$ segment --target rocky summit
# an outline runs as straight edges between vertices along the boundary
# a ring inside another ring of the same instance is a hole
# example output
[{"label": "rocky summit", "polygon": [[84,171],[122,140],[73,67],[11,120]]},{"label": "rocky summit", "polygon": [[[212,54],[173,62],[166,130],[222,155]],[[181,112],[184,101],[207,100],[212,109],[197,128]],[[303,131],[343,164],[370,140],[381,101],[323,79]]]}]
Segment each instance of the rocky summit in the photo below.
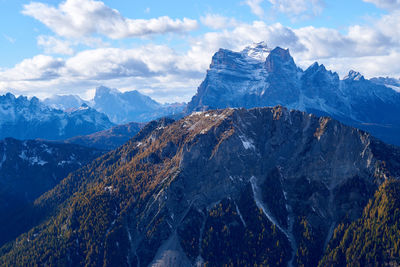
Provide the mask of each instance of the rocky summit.
[{"label": "rocky summit", "polygon": [[[47,208],[41,214],[42,222],[0,250],[0,264],[18,265],[35,264],[39,265],[142,266],[221,266],[225,265],[246,266],[316,266],[326,253],[325,249],[335,247],[337,243],[329,243],[332,237],[340,239],[338,228],[362,218],[363,210],[380,185],[400,177],[400,149],[383,143],[363,131],[342,124],[335,120],[277,106],[273,108],[227,109],[194,113],[176,122],[166,119],[148,124],[129,142],[70,175],[55,188],[35,202],[35,206]],[[372,239],[372,246],[379,244],[379,239]],[[392,250],[397,259],[399,250]],[[350,262],[344,257],[342,263]],[[324,259],[331,259],[330,253]]]},{"label": "rocky summit", "polygon": [[337,74],[326,69],[324,65],[315,63],[305,70],[297,67],[288,50],[278,47],[274,49],[269,49],[264,42],[249,47],[240,52],[221,49],[214,55],[205,79],[199,87],[197,93],[188,104],[186,113],[222,108],[237,107],[249,108],[282,105],[290,108],[335,118],[346,124],[368,131],[377,137],[389,143],[400,145],[400,96],[398,84],[398,80],[383,78],[367,80],[359,73],[351,70],[348,75],[341,80]]}]

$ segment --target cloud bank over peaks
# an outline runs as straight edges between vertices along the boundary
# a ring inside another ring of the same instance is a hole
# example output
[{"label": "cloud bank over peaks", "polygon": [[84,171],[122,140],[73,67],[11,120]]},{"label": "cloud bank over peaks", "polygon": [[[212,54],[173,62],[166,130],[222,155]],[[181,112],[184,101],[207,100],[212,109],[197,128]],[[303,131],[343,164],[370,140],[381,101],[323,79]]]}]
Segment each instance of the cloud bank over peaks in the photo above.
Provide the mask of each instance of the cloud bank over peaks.
[{"label": "cloud bank over peaks", "polygon": [[118,11],[107,6],[102,1],[86,0],[67,0],[56,7],[38,2],[32,2],[24,6],[22,13],[38,20],[44,24],[59,36],[74,38],[80,38],[97,34],[103,35],[113,39],[140,37],[157,34],[172,33],[183,33],[195,30],[198,26],[197,21],[188,18],[178,19],[172,19],[166,16],[147,20],[143,19],[131,19],[123,17]]}]

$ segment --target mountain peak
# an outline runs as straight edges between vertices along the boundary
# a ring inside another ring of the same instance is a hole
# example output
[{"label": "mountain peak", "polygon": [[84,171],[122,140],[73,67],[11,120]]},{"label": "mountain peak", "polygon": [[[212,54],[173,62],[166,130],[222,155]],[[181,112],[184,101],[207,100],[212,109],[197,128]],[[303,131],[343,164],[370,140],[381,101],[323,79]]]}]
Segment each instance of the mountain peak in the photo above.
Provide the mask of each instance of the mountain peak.
[{"label": "mountain peak", "polygon": [[9,92],[8,91],[5,95],[6,98],[11,99],[15,99],[15,95]]},{"label": "mountain peak", "polygon": [[115,89],[103,86],[100,86],[96,88],[95,97],[98,96],[109,94],[117,93],[121,93],[116,89]]},{"label": "mountain peak", "polygon": [[263,42],[253,43],[253,44],[246,47],[241,53],[248,57],[256,60],[264,62],[266,58],[269,54],[271,51],[266,42],[262,41]]},{"label": "mountain peak", "polygon": [[270,56],[278,57],[284,61],[288,61],[293,59],[292,58],[290,54],[289,49],[284,49],[280,47],[277,47],[270,51]]},{"label": "mountain peak", "polygon": [[353,80],[357,81],[364,80],[364,76],[360,73],[356,71],[352,70],[350,70],[348,74],[344,79],[345,80]]},{"label": "mountain peak", "polygon": [[290,54],[289,49],[284,49],[280,47],[277,47],[272,50],[271,51],[266,59],[265,64],[266,68],[268,72],[275,72],[279,71],[283,69],[290,69],[294,70],[297,69],[296,65],[291,55]]}]

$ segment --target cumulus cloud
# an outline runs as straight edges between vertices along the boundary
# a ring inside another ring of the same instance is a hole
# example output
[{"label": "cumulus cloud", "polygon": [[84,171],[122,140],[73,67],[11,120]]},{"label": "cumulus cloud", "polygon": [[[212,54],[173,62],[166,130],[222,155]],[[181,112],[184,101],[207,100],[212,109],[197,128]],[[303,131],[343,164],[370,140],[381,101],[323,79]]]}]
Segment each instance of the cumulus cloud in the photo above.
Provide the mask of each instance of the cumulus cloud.
[{"label": "cumulus cloud", "polygon": [[377,7],[385,9],[399,9],[400,7],[400,0],[364,0],[362,1],[367,2],[375,4]]},{"label": "cumulus cloud", "polygon": [[30,95],[33,91],[35,95],[44,97],[55,93],[64,94],[83,94],[94,87],[104,85],[130,91],[134,89],[144,90],[148,92],[159,101],[179,101],[188,100],[194,93],[196,87],[203,75],[191,69],[180,69],[178,62],[185,60],[173,50],[166,46],[148,45],[132,49],[112,48],[102,48],[86,50],[66,59],[57,58],[45,55],[39,55],[23,61],[10,69],[0,71],[0,88],[13,91],[17,93]]},{"label": "cumulus cloud", "polygon": [[325,5],[323,0],[267,0],[272,4],[272,8],[282,13],[284,13],[292,17],[306,18],[318,15],[322,12]]},{"label": "cumulus cloud", "polygon": [[[267,0],[271,6],[272,10],[278,12],[283,13],[294,19],[306,19],[321,14],[325,6],[324,0]],[[267,5],[265,3],[265,7],[263,7],[264,0],[246,0],[244,3],[248,5],[251,9],[252,13],[256,15],[263,19],[265,11],[264,9]]]},{"label": "cumulus cloud", "polygon": [[252,13],[260,17],[263,17],[264,15],[264,10],[262,6],[260,5],[265,1],[263,0],[246,0],[244,3],[250,7]]},{"label": "cumulus cloud", "polygon": [[186,18],[180,19],[172,19],[166,16],[147,20],[141,19],[131,19],[123,17],[118,11],[107,6],[102,1],[86,0],[67,0],[56,7],[38,2],[32,2],[24,6],[22,13],[26,15],[31,16],[44,24],[57,34],[64,37],[80,38],[94,34],[100,34],[115,39],[138,37],[155,34],[162,34],[171,32],[180,33],[191,31],[197,28],[198,25],[196,20]]},{"label": "cumulus cloud", "polygon": [[238,25],[239,24],[234,18],[230,18],[216,14],[207,14],[207,15],[200,18],[200,21],[206,26],[210,28],[215,29],[217,30],[230,28]]},{"label": "cumulus cloud", "polygon": [[0,72],[0,80],[4,82],[16,82],[20,81],[25,82],[31,81],[46,80],[51,80],[56,78],[60,76],[60,71],[64,66],[65,63],[62,59],[44,55],[38,55],[34,57],[29,59],[25,59],[20,63],[16,64],[14,68],[9,69],[2,72]]},{"label": "cumulus cloud", "polygon": [[[224,48],[239,51],[253,42],[266,41],[271,48],[278,46],[289,48],[297,63],[304,68],[316,61],[339,73],[343,77],[349,69],[359,70],[367,77],[381,75],[399,77],[400,67],[397,63],[400,59],[400,11],[394,11],[372,22],[369,26],[354,25],[343,31],[329,28],[304,27],[296,29],[285,26],[279,23],[269,24],[264,21],[256,21],[249,23],[235,21],[229,29],[222,25],[233,22],[228,18],[217,15],[209,15],[202,18],[202,23],[206,25],[215,24],[215,31],[196,36],[189,37],[187,51],[177,51],[165,45],[147,45],[127,49],[110,47],[85,50],[64,59],[41,55],[23,61],[12,69],[0,70],[0,88],[16,88],[22,92],[46,95],[54,93],[72,93],[93,92],[88,90],[102,84],[124,90],[140,89],[160,101],[188,101],[205,75],[213,54],[220,48]],[[49,41],[47,37],[43,41]]]},{"label": "cumulus cloud", "polygon": [[52,36],[47,36],[41,35],[37,37],[37,42],[39,46],[44,48],[45,52],[48,54],[56,54],[71,55],[74,53],[74,49],[71,46],[71,42],[66,40],[61,40],[56,38]]}]

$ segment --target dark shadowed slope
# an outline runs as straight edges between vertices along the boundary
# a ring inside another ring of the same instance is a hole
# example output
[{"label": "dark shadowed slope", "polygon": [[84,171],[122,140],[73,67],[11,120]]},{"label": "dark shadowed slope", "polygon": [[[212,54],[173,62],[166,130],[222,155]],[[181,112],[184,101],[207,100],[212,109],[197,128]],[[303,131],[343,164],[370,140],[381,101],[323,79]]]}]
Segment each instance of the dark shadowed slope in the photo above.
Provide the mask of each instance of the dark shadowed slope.
[{"label": "dark shadowed slope", "polygon": [[[21,213],[29,213],[29,209],[35,199],[58,184],[64,178],[71,172],[80,168],[102,154],[103,151],[70,144],[58,144],[42,141],[22,141],[9,138],[0,141],[0,215],[0,244],[3,245],[5,241],[10,241],[24,231],[28,230],[27,225],[30,225],[27,220],[21,220]],[[28,220],[32,219],[27,216]]]},{"label": "dark shadowed slope", "polygon": [[125,143],[134,136],[144,127],[145,123],[138,123],[132,122],[132,123],[121,125],[116,126],[110,129],[94,133],[89,135],[83,136],[78,136],[65,140],[66,143],[70,143],[82,145],[87,147],[91,147],[99,149],[108,150],[112,150],[117,148]]}]

